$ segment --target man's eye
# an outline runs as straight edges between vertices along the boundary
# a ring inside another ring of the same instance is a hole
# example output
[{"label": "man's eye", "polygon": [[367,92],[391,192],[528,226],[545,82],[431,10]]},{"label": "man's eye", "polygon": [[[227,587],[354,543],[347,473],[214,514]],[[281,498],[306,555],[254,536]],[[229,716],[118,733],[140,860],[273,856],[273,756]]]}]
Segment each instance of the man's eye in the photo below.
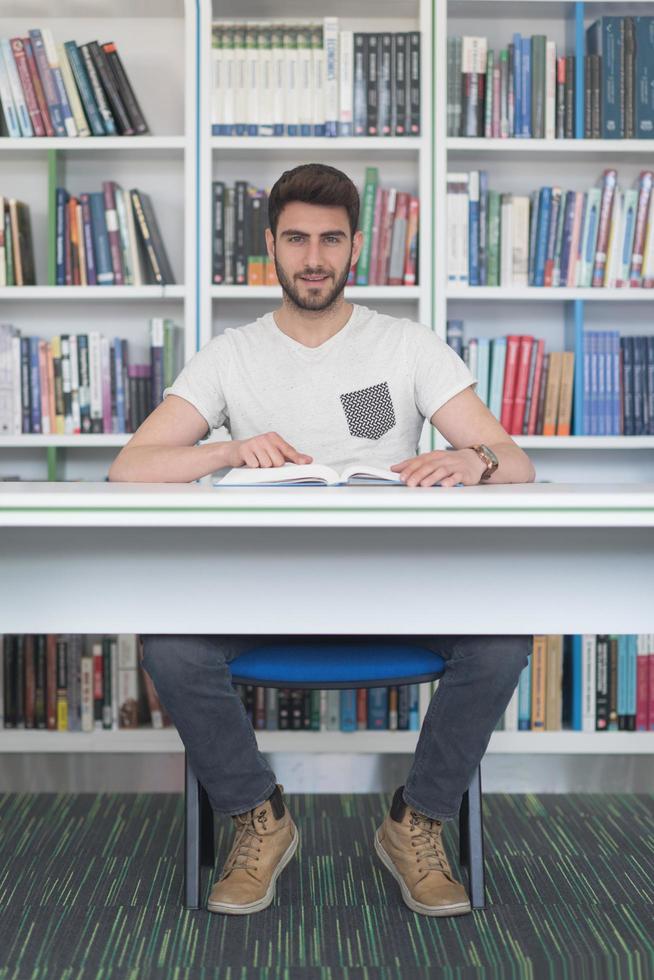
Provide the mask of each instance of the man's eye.
[{"label": "man's eye", "polygon": [[303,237],[301,236],[291,236],[290,241],[295,242],[304,240],[303,239]]},{"label": "man's eye", "polygon": [[335,236],[326,236],[325,240],[331,243],[337,243],[339,239]]}]

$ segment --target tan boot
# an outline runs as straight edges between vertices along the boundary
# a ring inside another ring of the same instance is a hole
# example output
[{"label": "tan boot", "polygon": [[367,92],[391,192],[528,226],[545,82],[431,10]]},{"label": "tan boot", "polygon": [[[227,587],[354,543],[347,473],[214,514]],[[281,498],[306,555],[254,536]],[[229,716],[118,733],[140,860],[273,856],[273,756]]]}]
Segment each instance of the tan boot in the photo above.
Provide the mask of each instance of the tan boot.
[{"label": "tan boot", "polygon": [[211,891],[207,907],[209,911],[230,914],[247,914],[259,911],[270,905],[274,898],[276,880],[297,849],[299,838],[298,831],[282,799],[283,786],[278,783],[275,791],[267,801],[247,812],[231,817],[235,824],[235,838],[221,875]]},{"label": "tan boot", "polygon": [[471,911],[470,901],[463,885],[454,878],[443,848],[442,837],[442,822],[432,819],[408,807],[402,797],[402,786],[395,793],[390,812],[376,832],[374,843],[375,849],[382,862],[399,883],[403,899],[414,912],[434,916],[450,916],[466,914]]}]

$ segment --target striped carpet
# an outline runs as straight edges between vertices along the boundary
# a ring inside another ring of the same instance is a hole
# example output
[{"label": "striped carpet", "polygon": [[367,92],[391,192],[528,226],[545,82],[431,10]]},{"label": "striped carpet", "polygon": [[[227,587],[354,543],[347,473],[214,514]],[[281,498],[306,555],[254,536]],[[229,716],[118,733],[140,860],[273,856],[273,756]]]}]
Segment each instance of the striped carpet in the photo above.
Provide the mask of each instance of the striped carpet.
[{"label": "striped carpet", "polygon": [[[286,795],[302,838],[297,857],[281,875],[274,905],[252,916],[230,917],[181,910],[182,799],[173,795],[0,795],[0,980],[59,980],[172,978],[321,978],[437,978],[500,977],[563,980],[651,980],[654,976],[654,796],[531,796],[487,795],[485,801],[489,909],[454,919],[434,919],[414,914],[402,903],[398,886],[373,853],[372,836],[390,803],[390,795]],[[222,865],[232,838],[231,821],[217,819],[218,867]],[[452,826],[446,841],[451,859],[455,858],[456,832]]]}]

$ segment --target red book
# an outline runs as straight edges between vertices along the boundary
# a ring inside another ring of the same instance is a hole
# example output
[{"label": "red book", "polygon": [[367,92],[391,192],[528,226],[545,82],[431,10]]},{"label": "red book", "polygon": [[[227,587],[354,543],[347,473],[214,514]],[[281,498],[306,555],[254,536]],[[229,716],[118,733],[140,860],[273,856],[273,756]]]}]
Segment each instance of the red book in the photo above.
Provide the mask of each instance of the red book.
[{"label": "red book", "polygon": [[641,286],[643,256],[650,196],[654,179],[653,171],[642,171],[639,177],[639,193],[630,274],[630,286],[635,287]]},{"label": "red book", "polygon": [[13,38],[10,43],[17,71],[24,96],[27,110],[31,121],[35,136],[42,137],[46,135],[45,128],[28,65],[23,38]]},{"label": "red book", "polygon": [[649,664],[648,671],[649,700],[648,711],[648,731],[654,731],[654,651],[651,645],[647,660]]},{"label": "red book", "polygon": [[641,634],[638,638],[637,671],[636,678],[636,731],[647,731],[649,726],[649,685],[649,673],[654,659],[648,647],[650,634]]},{"label": "red book", "polygon": [[377,185],[376,192],[371,241],[371,249],[369,266],[368,285],[376,285],[380,283],[377,278],[379,250],[380,246],[382,222],[385,205],[385,199],[389,193]]},{"label": "red book", "polygon": [[508,434],[511,430],[514,394],[516,386],[519,348],[521,339],[519,335],[507,335],[507,341],[506,356],[500,422]]},{"label": "red book", "polygon": [[22,38],[27,65],[38,106],[44,126],[46,136],[51,137],[55,136],[56,134],[51,121],[47,103],[44,92],[43,87],[34,56],[30,38]]},{"label": "red book", "polygon": [[539,397],[543,374],[544,346],[544,339],[537,341],[537,349],[533,383],[533,388],[528,422],[527,435],[535,435],[537,422]]},{"label": "red book", "polygon": [[[410,194],[406,192],[398,192],[396,202],[394,221],[392,232],[392,245],[393,247],[395,236],[401,231],[404,240],[408,221],[410,198]],[[389,275],[388,280],[388,285],[403,285],[403,275]],[[393,256],[393,266],[395,266],[395,251],[392,247]]]},{"label": "red book", "polygon": [[604,170],[596,248],[592,280],[592,287],[603,287],[607,258],[607,254],[613,202],[617,180],[617,171],[613,169]]},{"label": "red book", "polygon": [[395,212],[397,193],[395,188],[388,189],[382,223],[378,262],[376,280],[379,285],[387,285],[393,224]]},{"label": "red book", "polygon": [[517,372],[510,427],[508,430],[509,434],[520,435],[522,431],[524,416],[531,355],[534,338],[528,335],[520,336]]},{"label": "red book", "polygon": [[357,729],[362,730],[367,729],[367,689],[363,688],[359,688],[357,691],[356,703]]}]

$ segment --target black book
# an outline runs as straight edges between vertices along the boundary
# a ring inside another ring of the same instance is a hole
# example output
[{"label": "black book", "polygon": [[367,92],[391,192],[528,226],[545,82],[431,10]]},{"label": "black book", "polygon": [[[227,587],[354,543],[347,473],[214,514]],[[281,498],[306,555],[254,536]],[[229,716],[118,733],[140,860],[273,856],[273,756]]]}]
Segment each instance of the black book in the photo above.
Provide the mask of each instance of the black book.
[{"label": "black book", "polygon": [[368,34],[356,32],[353,39],[354,58],[353,73],[353,131],[355,136],[367,136],[367,84]]},{"label": "black book", "polygon": [[291,691],[291,730],[299,730],[304,728],[303,711],[304,693],[302,689],[294,688]]},{"label": "black book", "polygon": [[20,337],[21,394],[22,416],[21,429],[22,433],[28,433],[32,432],[31,423],[32,393],[30,381],[30,346],[28,337]]},{"label": "black book", "polygon": [[635,137],[635,91],[634,86],[636,45],[634,17],[627,15],[624,19],[624,77],[623,81],[624,89],[624,138],[631,139]]},{"label": "black book", "polygon": [[366,90],[367,136],[380,136],[378,121],[378,85],[380,54],[380,34],[368,34],[367,82]]},{"label": "black book", "polygon": [[[412,136],[420,136],[421,128],[421,99],[420,94],[421,72],[421,37],[420,32],[409,32],[408,37],[409,58],[408,63],[408,96],[407,100],[408,122],[408,134]],[[478,131],[483,134],[483,76],[479,78],[479,118]]]},{"label": "black book", "polygon": [[234,259],[235,285],[247,285],[247,221],[248,185],[246,181],[236,181],[235,185],[234,222]]},{"label": "black book", "polygon": [[586,55],[584,58],[584,139],[588,139],[592,138],[592,62],[593,55]]},{"label": "black book", "polygon": [[85,44],[78,47],[86,69],[96,103],[106,131],[106,135],[115,135],[118,131],[117,124],[111,109],[91,52],[89,44]]},{"label": "black book", "polygon": [[214,181],[212,186],[213,190],[213,201],[212,205],[213,221],[212,277],[212,283],[219,285],[224,284],[225,280],[225,183],[221,181]]},{"label": "black book", "polygon": [[[112,431],[117,433],[117,421],[118,417],[117,410],[117,386],[115,341],[110,341],[109,369],[110,409],[110,415],[112,423]],[[132,428],[127,431],[134,431]]]},{"label": "black book", "polygon": [[175,284],[175,279],[165,249],[163,241],[150,200],[148,195],[136,189],[130,189],[130,196],[141,240],[151,268],[154,280],[158,284]]},{"label": "black book", "polygon": [[608,726],[609,712],[609,635],[598,635],[596,645],[596,730],[606,730]]},{"label": "black book", "polygon": [[114,43],[108,42],[102,45],[102,49],[105,55],[107,63],[113,75],[116,86],[131,121],[133,128],[140,136],[149,132],[149,128]]},{"label": "black book", "polygon": [[392,88],[391,111],[391,131],[394,136],[402,136],[407,135],[407,35],[403,33],[393,33],[392,38]]},{"label": "black book", "polygon": [[601,128],[602,124],[601,115],[601,55],[595,54],[590,56],[591,60],[591,138],[596,139],[601,138]]},{"label": "black book", "polygon": [[8,729],[14,728],[16,723],[15,710],[15,645],[16,637],[7,633],[4,637],[3,654],[4,728]]},{"label": "black book", "polygon": [[570,55],[565,57],[565,138],[572,139],[575,135],[575,55]]},{"label": "black book", "polygon": [[128,422],[127,426],[129,432],[136,432],[138,427],[137,408],[138,399],[137,386],[138,378],[129,374],[127,387],[129,391],[129,409],[127,415]]},{"label": "black book", "polygon": [[89,51],[115,120],[121,135],[134,135],[135,131],[124,103],[119,91],[112,71],[107,61],[105,53],[96,40],[88,44]]},{"label": "black book", "polygon": [[36,285],[33,243],[28,205],[19,201],[16,206],[18,233],[18,244],[22,273],[22,285]]},{"label": "black book", "polygon": [[46,729],[46,636],[43,634],[36,634],[34,641],[35,677],[35,727],[38,729]]},{"label": "black book", "polygon": [[393,35],[389,33],[378,34],[380,49],[379,53],[378,88],[378,128],[380,136],[390,136],[392,132],[391,105],[393,89],[392,84],[392,62],[393,58],[392,41]]}]

